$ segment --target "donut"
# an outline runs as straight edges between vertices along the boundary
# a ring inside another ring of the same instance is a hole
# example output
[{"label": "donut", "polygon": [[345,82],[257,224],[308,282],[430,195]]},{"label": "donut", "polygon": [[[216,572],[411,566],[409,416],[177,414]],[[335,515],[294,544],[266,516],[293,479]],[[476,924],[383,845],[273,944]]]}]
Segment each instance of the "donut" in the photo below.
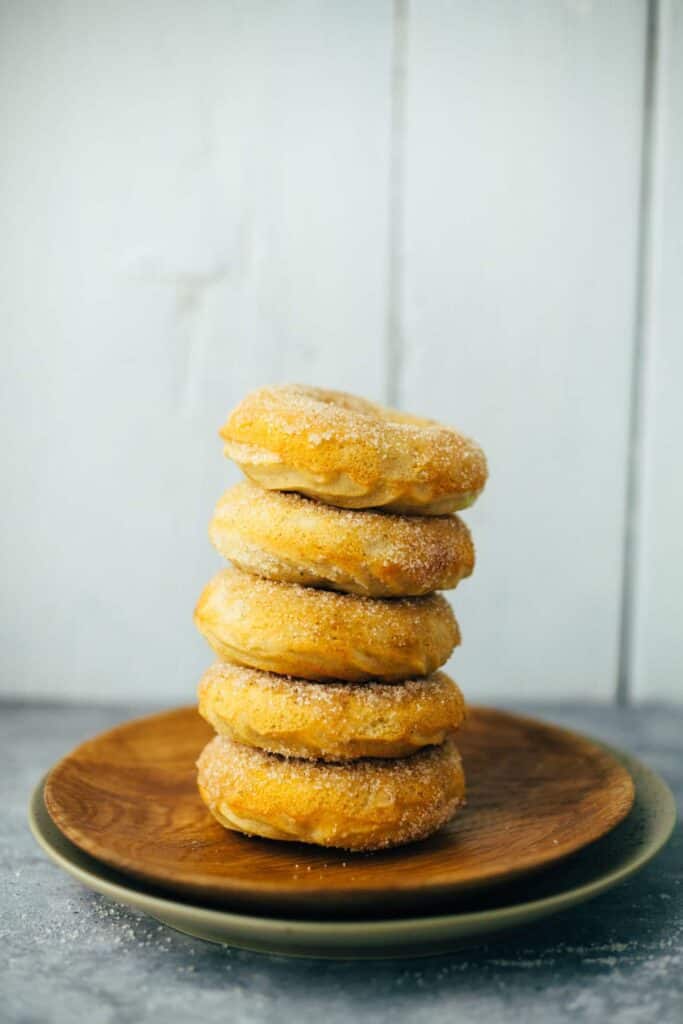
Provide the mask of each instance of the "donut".
[{"label": "donut", "polygon": [[383,683],[318,682],[281,676],[227,663],[217,663],[206,672],[199,684],[199,712],[217,732],[245,745],[292,757],[330,761],[343,761],[366,757],[391,758],[408,756],[423,747],[440,744],[461,725],[465,717],[465,703],[459,688],[445,673],[439,672],[427,677],[403,682]]},{"label": "donut", "polygon": [[439,594],[410,598],[382,599],[358,596],[268,580],[229,567],[218,573],[205,588],[195,610],[195,623],[220,659],[279,674],[318,680],[335,679],[356,682],[374,678],[390,681],[431,674],[447,660],[459,639],[459,628],[448,602]]},{"label": "donut", "polygon": [[470,575],[474,566],[474,548],[468,528],[457,516],[423,517],[336,508],[293,493],[269,491],[245,481],[229,489],[219,501],[209,527],[209,536],[220,554],[245,571],[279,581],[321,587],[374,597],[416,596],[456,586],[461,579]]},{"label": "donut", "polygon": [[450,819],[464,797],[465,785],[460,756],[450,739],[440,746],[426,748],[404,759],[364,759],[341,764],[329,764],[279,756],[240,744],[224,736],[217,736],[204,748],[197,762],[199,795],[217,821],[227,829],[278,840],[296,841],[352,850],[375,850],[425,838]]},{"label": "donut", "polygon": [[296,385],[263,388],[251,393],[234,409],[220,432],[225,444],[224,450],[254,482],[268,489],[299,492],[333,505],[349,508],[381,507],[396,512],[429,515],[442,515],[471,505],[484,487],[487,476],[486,458],[477,443],[431,420],[411,416],[341,392]]}]

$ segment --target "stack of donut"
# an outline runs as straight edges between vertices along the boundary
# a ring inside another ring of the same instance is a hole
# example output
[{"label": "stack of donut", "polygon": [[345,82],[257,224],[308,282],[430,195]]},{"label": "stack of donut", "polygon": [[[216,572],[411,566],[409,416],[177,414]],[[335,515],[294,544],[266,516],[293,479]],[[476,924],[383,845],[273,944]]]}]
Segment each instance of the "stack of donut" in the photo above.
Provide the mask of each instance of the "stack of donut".
[{"label": "stack of donut", "polygon": [[409,416],[343,393],[293,385],[261,389],[244,398],[221,429],[227,454],[248,477],[221,497],[210,525],[210,540],[231,564],[207,585],[196,608],[195,622],[220,660],[205,673],[199,688],[199,711],[217,732],[198,760],[198,784],[202,799],[222,826],[248,834],[353,850],[373,850],[424,838],[445,823],[464,800],[465,784],[460,758],[452,737],[465,718],[465,703],[456,683],[439,670],[461,638],[448,601],[435,591],[452,588],[473,571],[474,551],[469,531],[454,512],[473,503],[486,482],[486,461],[476,443],[434,422]]}]

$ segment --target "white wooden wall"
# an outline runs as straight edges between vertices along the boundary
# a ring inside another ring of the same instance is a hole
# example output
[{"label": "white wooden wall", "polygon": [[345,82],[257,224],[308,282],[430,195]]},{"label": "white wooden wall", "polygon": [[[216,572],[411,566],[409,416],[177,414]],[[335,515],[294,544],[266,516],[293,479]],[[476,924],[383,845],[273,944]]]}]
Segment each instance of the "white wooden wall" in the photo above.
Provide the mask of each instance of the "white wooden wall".
[{"label": "white wooden wall", "polygon": [[643,320],[643,392],[641,402],[639,450],[640,470],[637,559],[634,569],[634,607],[632,644],[633,688],[636,697],[683,697],[683,486],[681,447],[683,440],[683,1],[662,0],[659,12],[659,50],[656,64],[651,172],[651,213],[648,228]]},{"label": "white wooden wall", "polygon": [[214,501],[236,475],[222,458],[215,430],[245,390],[266,382],[298,380],[350,389],[452,422],[479,438],[490,456],[491,486],[469,516],[479,551],[478,573],[452,596],[465,638],[450,667],[472,699],[614,697],[619,677],[637,698],[681,695],[683,644],[678,627],[683,550],[677,529],[683,495],[677,470],[683,381],[681,273],[683,225],[683,3],[640,0],[271,0],[117,0],[0,0],[0,306],[3,364],[2,692],[14,695],[190,700],[209,655],[190,620],[201,585],[219,564],[204,532]]}]

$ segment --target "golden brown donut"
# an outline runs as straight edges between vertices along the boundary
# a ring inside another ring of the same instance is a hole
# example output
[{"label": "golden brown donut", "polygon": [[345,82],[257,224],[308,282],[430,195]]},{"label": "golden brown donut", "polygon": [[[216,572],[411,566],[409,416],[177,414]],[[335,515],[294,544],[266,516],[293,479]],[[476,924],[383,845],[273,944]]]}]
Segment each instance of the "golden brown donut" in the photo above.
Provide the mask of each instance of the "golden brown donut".
[{"label": "golden brown donut", "polygon": [[286,756],[331,761],[342,761],[367,757],[391,758],[407,756],[426,746],[440,744],[461,725],[465,717],[465,703],[459,688],[445,673],[439,672],[427,677],[403,682],[385,683],[318,682],[281,676],[227,663],[217,663],[206,672],[199,685],[199,712],[218,733],[243,744]]},{"label": "golden brown donut", "polygon": [[234,460],[253,481],[268,489],[300,492],[328,503],[349,508],[382,507],[392,511],[428,515],[446,514],[471,505],[483,488],[488,474],[484,454],[475,442],[431,420],[411,416],[341,392],[296,385],[286,385],[253,391],[233,411],[220,432],[225,442],[225,455]]},{"label": "golden brown donut", "polygon": [[440,595],[395,599],[379,599],[315,589],[267,580],[229,567],[215,576],[204,589],[195,611],[195,623],[222,661],[229,661],[270,672],[309,679],[361,681],[374,678],[392,681],[430,674],[445,662],[460,639],[457,623],[448,602]]},{"label": "golden brown donut", "polygon": [[338,508],[291,493],[269,491],[245,481],[229,489],[219,501],[209,528],[210,539],[221,554],[241,569],[271,579],[310,586],[323,586],[346,592],[378,597],[415,596],[453,587],[474,568],[474,548],[468,528],[457,516],[411,517],[368,510],[358,511]]},{"label": "golden brown donut", "polygon": [[303,842],[352,850],[374,850],[425,838],[448,820],[463,801],[465,789],[464,775],[459,754],[450,739],[440,746],[427,748],[402,759],[364,759],[338,765],[283,757],[239,744],[223,736],[217,736],[204,748],[197,763],[200,796],[216,819],[226,828],[273,839]]}]

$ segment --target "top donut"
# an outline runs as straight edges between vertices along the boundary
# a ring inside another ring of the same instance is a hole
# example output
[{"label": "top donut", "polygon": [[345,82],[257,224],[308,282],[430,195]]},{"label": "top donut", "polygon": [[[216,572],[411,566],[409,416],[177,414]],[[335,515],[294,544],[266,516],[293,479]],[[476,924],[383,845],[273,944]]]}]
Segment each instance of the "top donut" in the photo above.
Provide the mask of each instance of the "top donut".
[{"label": "top donut", "polygon": [[251,480],[270,490],[294,491],[343,508],[381,508],[395,512],[426,515],[443,515],[470,506],[482,491],[487,477],[486,459],[480,447],[472,440],[436,422],[402,413],[345,393],[300,385],[286,385],[262,388],[247,395],[232,412],[220,432],[226,456],[234,460]]}]

